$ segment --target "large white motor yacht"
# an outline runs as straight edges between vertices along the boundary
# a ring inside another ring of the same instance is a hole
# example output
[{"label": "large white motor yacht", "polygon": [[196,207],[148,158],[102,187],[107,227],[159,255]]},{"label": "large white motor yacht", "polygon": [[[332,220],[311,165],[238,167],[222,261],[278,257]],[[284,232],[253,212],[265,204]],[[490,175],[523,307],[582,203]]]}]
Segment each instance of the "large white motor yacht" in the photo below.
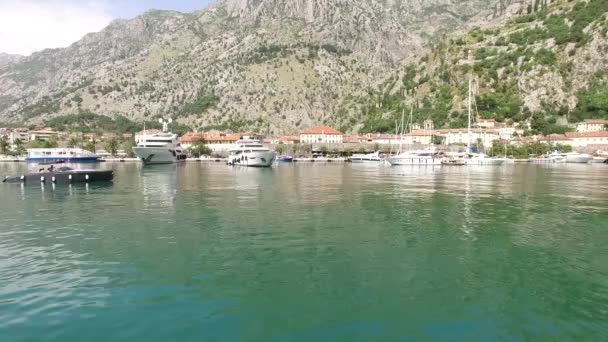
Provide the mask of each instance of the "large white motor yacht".
[{"label": "large white motor yacht", "polygon": [[161,119],[160,121],[163,125],[163,131],[160,133],[151,134],[149,135],[144,132],[143,138],[138,143],[137,147],[133,148],[134,153],[141,159],[143,163],[147,165],[152,164],[168,164],[182,162],[186,160],[187,156],[180,143],[177,134],[167,132],[168,124],[172,121],[166,122]]},{"label": "large white motor yacht", "polygon": [[276,157],[275,153],[263,146],[261,142],[258,140],[248,136],[243,136],[240,140],[236,142],[235,147],[230,150],[230,154],[228,158],[228,164],[233,165],[238,165],[256,167],[271,167]]},{"label": "large white motor yacht", "polygon": [[407,151],[394,156],[389,157],[388,160],[389,163],[394,166],[401,165],[441,165],[441,159],[433,149],[425,150]]}]

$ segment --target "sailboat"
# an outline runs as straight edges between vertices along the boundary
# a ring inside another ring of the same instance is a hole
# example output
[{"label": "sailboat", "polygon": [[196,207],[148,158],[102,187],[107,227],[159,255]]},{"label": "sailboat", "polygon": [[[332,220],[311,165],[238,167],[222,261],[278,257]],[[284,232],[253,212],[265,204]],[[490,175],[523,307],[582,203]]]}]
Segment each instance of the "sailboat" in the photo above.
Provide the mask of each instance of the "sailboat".
[{"label": "sailboat", "polygon": [[468,98],[468,130],[467,147],[465,152],[458,155],[456,159],[461,159],[462,163],[466,165],[501,165],[505,163],[505,159],[501,158],[497,158],[491,157],[483,153],[477,152],[473,152],[471,144],[471,123],[472,89],[472,80],[470,77],[469,81]]},{"label": "sailboat", "polygon": [[[430,148],[422,150],[404,151],[403,153],[401,150],[402,147],[401,140],[398,154],[394,156],[389,157],[388,160],[389,163],[394,166],[401,165],[427,165],[432,166],[437,165],[441,165],[441,158],[439,158],[437,153],[434,148]],[[410,112],[410,118],[409,122],[410,130],[410,137],[412,133],[413,107]],[[402,116],[402,127],[405,128],[403,124],[404,118],[405,113],[403,111]],[[402,130],[401,139],[403,138],[404,129]]]}]

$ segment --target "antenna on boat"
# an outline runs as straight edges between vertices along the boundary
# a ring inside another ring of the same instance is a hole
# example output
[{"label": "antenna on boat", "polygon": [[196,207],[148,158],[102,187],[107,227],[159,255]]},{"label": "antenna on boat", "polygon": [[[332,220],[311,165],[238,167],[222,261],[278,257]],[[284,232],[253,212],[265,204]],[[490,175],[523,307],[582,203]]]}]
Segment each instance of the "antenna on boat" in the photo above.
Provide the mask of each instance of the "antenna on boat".
[{"label": "antenna on boat", "polygon": [[157,121],[161,124],[162,124],[162,131],[163,133],[167,133],[168,129],[168,125],[174,121],[170,118],[167,120],[161,118]]}]

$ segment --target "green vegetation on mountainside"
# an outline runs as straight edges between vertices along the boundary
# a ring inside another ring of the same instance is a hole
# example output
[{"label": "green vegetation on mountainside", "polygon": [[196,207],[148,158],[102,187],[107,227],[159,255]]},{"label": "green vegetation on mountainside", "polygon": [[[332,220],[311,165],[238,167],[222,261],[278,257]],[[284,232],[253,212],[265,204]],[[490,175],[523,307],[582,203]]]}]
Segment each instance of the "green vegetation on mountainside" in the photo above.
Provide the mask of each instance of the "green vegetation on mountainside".
[{"label": "green vegetation on mountainside", "polygon": [[466,127],[468,79],[473,78],[475,97],[473,107],[476,118],[495,118],[500,122],[525,122],[531,126],[529,133],[563,133],[569,129],[565,124],[589,118],[608,118],[608,83],[601,56],[608,52],[607,38],[608,24],[608,0],[576,1],[534,1],[528,8],[528,13],[513,18],[501,28],[475,29],[463,35],[456,35],[433,46],[432,50],[418,62],[405,66],[400,76],[394,76],[375,89],[370,89],[367,95],[347,98],[332,122],[345,131],[357,129],[362,132],[394,132],[400,120],[402,111],[409,112],[410,107],[414,107],[414,122],[422,123],[426,118],[432,118],[436,128]]}]

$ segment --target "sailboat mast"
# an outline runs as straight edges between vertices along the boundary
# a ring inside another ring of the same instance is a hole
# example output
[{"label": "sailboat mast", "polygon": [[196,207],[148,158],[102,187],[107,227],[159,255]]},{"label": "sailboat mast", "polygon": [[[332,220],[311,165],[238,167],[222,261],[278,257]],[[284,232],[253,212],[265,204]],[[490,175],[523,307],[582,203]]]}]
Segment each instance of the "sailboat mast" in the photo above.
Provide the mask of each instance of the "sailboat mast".
[{"label": "sailboat mast", "polygon": [[405,130],[404,118],[405,114],[405,108],[403,108],[402,111],[401,129],[400,139],[399,150],[399,155],[402,151],[403,137]]},{"label": "sailboat mast", "polygon": [[146,123],[144,118],[143,129],[143,144],[145,148],[146,146]]},{"label": "sailboat mast", "polygon": [[469,153],[471,149],[471,106],[472,86],[472,80],[470,77],[469,80],[468,101],[468,128],[467,149]]}]

